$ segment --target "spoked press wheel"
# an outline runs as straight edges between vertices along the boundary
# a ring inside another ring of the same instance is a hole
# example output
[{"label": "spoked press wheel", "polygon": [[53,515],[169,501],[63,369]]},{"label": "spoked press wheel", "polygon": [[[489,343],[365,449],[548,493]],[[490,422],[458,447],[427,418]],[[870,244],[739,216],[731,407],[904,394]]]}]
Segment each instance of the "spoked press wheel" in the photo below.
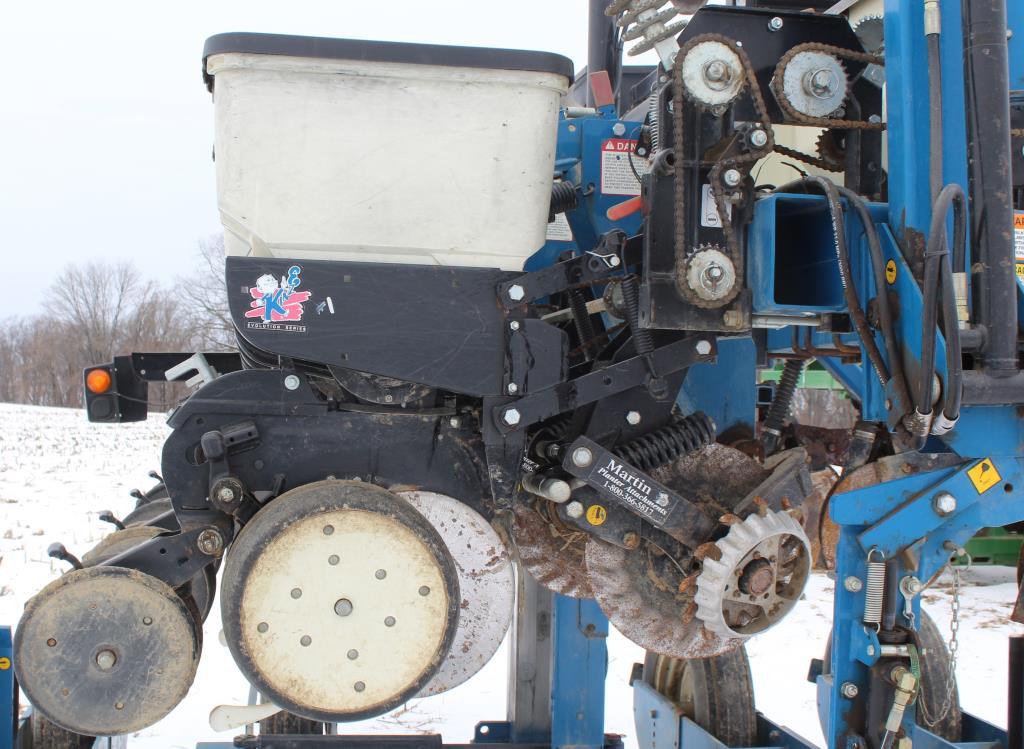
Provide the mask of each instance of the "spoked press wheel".
[{"label": "spoked press wheel", "polygon": [[700,659],[682,659],[648,652],[644,663],[643,678],[646,683],[679,707],[681,713],[729,747],[755,746],[757,725],[750,669],[745,649],[741,647],[716,656]]},{"label": "spoked press wheel", "polygon": [[455,562],[434,527],[404,499],[380,487],[364,482],[331,480],[295,488],[261,509],[237,536],[225,560],[221,592],[222,619],[227,643],[240,670],[260,693],[284,710],[313,720],[331,722],[358,720],[387,712],[417,694],[439,670],[453,642],[459,621],[460,590]]}]

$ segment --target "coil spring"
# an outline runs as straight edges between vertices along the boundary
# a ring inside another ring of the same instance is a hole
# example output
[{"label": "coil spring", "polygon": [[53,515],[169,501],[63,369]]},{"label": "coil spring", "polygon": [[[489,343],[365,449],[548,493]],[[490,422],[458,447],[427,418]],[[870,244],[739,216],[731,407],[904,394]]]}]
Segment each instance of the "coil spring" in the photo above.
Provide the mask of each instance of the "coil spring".
[{"label": "coil spring", "polygon": [[644,40],[629,50],[629,55],[633,56],[652,49],[658,42],[676,35],[686,26],[686,20],[668,23],[680,13],[673,3],[668,8],[660,9],[668,0],[613,0],[604,12],[608,16],[618,16],[616,23],[623,30],[623,41],[630,41],[640,39]]},{"label": "coil spring", "polygon": [[549,212],[549,223],[554,221],[556,215],[576,208],[578,204],[578,194],[575,186],[572,182],[564,181],[557,181],[552,184]]},{"label": "coil spring", "polygon": [[696,412],[670,424],[618,447],[616,453],[641,470],[649,471],[672,462],[680,457],[694,452],[714,442],[716,434],[715,424],[711,418],[702,412]]},{"label": "coil spring", "polygon": [[762,444],[765,450],[766,456],[772,454],[778,446],[784,424],[790,413],[793,399],[798,382],[803,370],[805,361],[797,359],[791,359],[786,361],[773,399],[763,425]]},{"label": "coil spring", "polygon": [[594,357],[589,345],[595,336],[593,324],[587,308],[587,301],[582,291],[578,289],[573,289],[568,292],[568,297],[577,333],[585,360],[589,361]]},{"label": "coil spring", "polygon": [[630,275],[623,278],[620,285],[623,297],[623,303],[633,338],[635,348],[638,355],[646,355],[654,351],[654,345],[650,330],[640,328],[639,321],[640,302],[639,297],[639,279],[634,275]]},{"label": "coil spring", "polygon": [[869,551],[867,566],[867,577],[865,589],[865,603],[863,619],[865,624],[875,625],[877,629],[881,627],[886,571],[885,559],[873,562]]},{"label": "coil spring", "polygon": [[659,92],[653,92],[648,99],[648,109],[649,135],[651,147],[650,152],[651,156],[658,152],[660,139],[659,114]]}]

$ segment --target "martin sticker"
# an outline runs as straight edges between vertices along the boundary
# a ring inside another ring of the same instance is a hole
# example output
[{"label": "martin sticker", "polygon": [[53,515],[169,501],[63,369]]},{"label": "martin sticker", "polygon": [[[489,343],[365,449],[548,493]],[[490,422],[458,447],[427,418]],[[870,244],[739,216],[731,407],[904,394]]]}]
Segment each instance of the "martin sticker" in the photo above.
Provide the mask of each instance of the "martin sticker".
[{"label": "martin sticker", "polygon": [[297,291],[302,282],[300,265],[293,265],[288,270],[287,275],[278,278],[270,274],[265,274],[256,279],[254,287],[249,288],[249,293],[253,300],[250,304],[251,309],[245,313],[245,318],[252,318],[246,325],[251,329],[305,332],[306,326],[298,323],[302,320],[304,312],[304,304],[310,299],[311,291]]},{"label": "martin sticker", "polygon": [[627,504],[636,512],[654,524],[659,526],[665,523],[673,507],[673,503],[668,493],[635,474],[613,456],[609,456],[605,462],[599,464],[592,470],[588,481]]}]

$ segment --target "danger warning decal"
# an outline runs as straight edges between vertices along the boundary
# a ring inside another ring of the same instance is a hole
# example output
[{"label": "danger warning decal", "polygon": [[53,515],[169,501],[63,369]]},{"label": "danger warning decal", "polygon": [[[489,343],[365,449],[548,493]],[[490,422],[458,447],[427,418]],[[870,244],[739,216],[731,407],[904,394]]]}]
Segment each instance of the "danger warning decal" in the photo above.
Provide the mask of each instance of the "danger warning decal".
[{"label": "danger warning decal", "polygon": [[1015,248],[1016,270],[1018,278],[1024,279],[1024,212],[1014,212],[1014,242]]},{"label": "danger warning decal", "polygon": [[623,138],[612,138],[602,142],[601,165],[601,194],[608,195],[640,196],[641,192],[640,182],[636,176],[645,174],[650,170],[646,159],[633,155],[637,140]]}]

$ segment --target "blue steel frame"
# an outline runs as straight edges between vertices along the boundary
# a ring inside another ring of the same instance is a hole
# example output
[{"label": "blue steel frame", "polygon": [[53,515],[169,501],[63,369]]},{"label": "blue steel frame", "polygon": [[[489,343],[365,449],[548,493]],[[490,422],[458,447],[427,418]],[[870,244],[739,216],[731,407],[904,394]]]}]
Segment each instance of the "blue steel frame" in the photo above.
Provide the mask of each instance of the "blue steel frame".
[{"label": "blue steel frame", "polygon": [[9,749],[13,747],[15,728],[14,722],[17,718],[15,711],[16,700],[13,663],[12,632],[10,626],[0,626],[0,749]]}]

